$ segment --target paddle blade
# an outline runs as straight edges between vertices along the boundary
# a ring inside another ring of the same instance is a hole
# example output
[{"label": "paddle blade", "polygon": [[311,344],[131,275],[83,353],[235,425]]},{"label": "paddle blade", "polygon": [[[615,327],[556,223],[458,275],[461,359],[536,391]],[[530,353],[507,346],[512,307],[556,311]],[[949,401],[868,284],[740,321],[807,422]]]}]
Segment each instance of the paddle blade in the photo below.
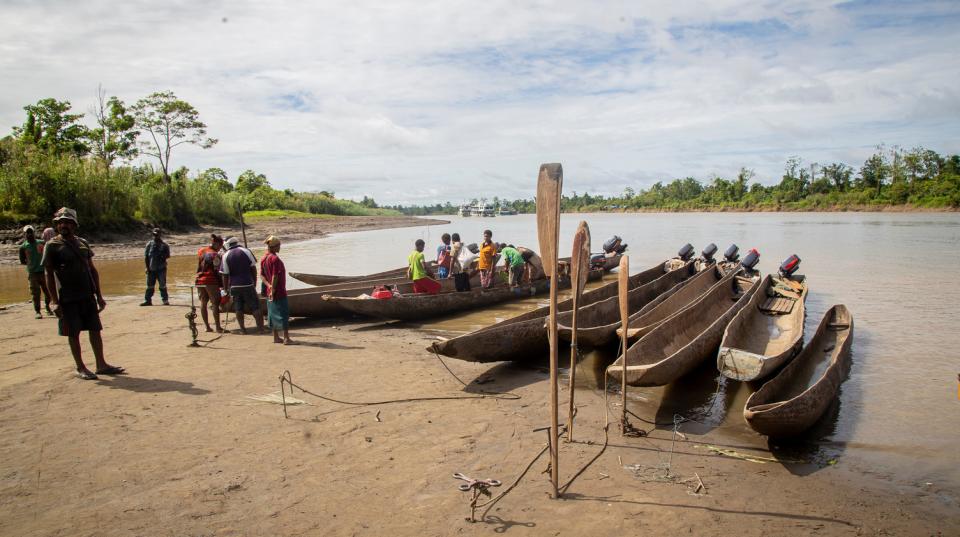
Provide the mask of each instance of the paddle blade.
[{"label": "paddle blade", "polygon": [[629,290],[629,257],[625,255],[621,257],[619,264],[618,286],[619,309],[620,309],[622,328],[626,331],[629,320],[628,294]]},{"label": "paddle blade", "polygon": [[557,265],[558,235],[560,212],[560,199],[562,188],[562,167],[560,163],[541,164],[538,178],[536,208],[540,254],[543,262],[544,271],[548,277],[554,273]]},{"label": "paddle blade", "polygon": [[574,286],[574,295],[579,296],[583,291],[589,275],[589,271],[591,239],[588,225],[585,221],[581,221],[574,236],[573,247],[571,258],[571,281]]}]

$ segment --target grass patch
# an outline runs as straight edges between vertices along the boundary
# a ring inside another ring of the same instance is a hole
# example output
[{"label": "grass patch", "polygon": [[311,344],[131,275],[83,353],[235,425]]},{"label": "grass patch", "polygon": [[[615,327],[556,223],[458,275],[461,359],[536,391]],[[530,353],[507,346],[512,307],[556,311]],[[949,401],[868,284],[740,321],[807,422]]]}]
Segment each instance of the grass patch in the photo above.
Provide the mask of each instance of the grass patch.
[{"label": "grass patch", "polygon": [[250,211],[244,213],[244,218],[248,220],[266,219],[287,218],[295,219],[299,218],[308,219],[323,219],[334,218],[336,215],[326,214],[316,214],[294,210],[269,209],[265,210]]}]

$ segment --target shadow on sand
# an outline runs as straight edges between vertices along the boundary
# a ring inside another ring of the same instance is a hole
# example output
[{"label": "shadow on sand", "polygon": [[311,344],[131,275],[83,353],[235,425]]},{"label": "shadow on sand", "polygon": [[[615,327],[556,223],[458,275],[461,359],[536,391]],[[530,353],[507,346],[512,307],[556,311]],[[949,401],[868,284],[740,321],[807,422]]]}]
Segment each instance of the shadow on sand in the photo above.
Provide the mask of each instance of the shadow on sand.
[{"label": "shadow on sand", "polygon": [[179,392],[185,395],[206,395],[210,393],[210,390],[195,387],[193,383],[161,379],[152,379],[133,377],[126,375],[117,375],[119,376],[109,377],[101,376],[97,381],[98,384],[113,389],[121,389],[134,392],[147,393]]}]

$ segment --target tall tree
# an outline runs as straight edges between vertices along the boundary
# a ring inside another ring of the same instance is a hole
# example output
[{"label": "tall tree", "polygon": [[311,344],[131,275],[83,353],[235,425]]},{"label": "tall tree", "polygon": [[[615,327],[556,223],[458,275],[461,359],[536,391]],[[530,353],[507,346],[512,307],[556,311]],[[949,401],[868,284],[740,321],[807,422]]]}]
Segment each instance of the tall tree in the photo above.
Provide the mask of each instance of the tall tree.
[{"label": "tall tree", "polygon": [[165,178],[169,183],[169,170],[171,153],[174,147],[184,144],[191,144],[206,149],[216,144],[218,140],[206,137],[207,127],[199,118],[199,113],[191,104],[177,98],[172,91],[156,92],[138,101],[132,108],[137,128],[147,135],[148,139],[140,142],[142,152],[159,160]]},{"label": "tall tree", "polygon": [[212,167],[200,173],[197,179],[199,181],[208,183],[224,193],[230,192],[234,190],[234,186],[230,181],[225,171],[217,167]]},{"label": "tall tree", "polygon": [[72,106],[69,101],[61,101],[51,98],[46,98],[23,108],[27,113],[27,118],[23,126],[13,128],[14,135],[26,143],[33,144],[45,151],[58,154],[73,154],[81,157],[89,152],[89,147],[84,141],[88,135],[88,129],[78,122],[84,114],[68,114]]},{"label": "tall tree", "polygon": [[102,161],[108,170],[116,159],[126,160],[134,157],[137,153],[136,143],[138,134],[134,116],[129,114],[123,102],[113,95],[107,100],[105,91],[102,87],[98,87],[97,96],[97,106],[92,110],[97,122],[97,127],[89,131],[88,136],[93,146],[93,154]]},{"label": "tall tree", "polygon": [[236,187],[236,191],[241,194],[249,194],[258,188],[263,186],[270,187],[270,183],[264,174],[258,174],[254,171],[249,169],[240,174],[237,180]]}]

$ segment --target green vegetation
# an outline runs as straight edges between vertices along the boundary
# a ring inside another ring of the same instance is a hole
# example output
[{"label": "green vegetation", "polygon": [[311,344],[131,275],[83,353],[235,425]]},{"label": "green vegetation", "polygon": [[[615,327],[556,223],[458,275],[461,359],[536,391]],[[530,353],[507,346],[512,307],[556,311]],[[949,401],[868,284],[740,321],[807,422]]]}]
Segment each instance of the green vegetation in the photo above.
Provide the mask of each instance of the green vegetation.
[{"label": "green vegetation", "polygon": [[[101,88],[93,113],[96,127],[82,125],[83,114],[71,114],[71,103],[49,98],[25,107],[27,115],[23,126],[14,127],[11,135],[0,139],[0,225],[47,222],[60,206],[76,208],[85,231],[123,230],[143,224],[175,229],[204,223],[237,224],[239,205],[246,213],[283,216],[304,215],[378,215],[399,213],[379,207],[371,197],[359,202],[335,198],[332,192],[298,192],[274,189],[265,175],[247,169],[233,183],[221,168],[211,168],[193,175],[184,167],[171,171],[172,150],[185,143],[209,148],[217,141],[206,137],[206,127],[196,109],[170,92],[153,93],[129,108],[115,96],[108,99]],[[160,167],[128,164],[137,155],[153,156]]]},{"label": "green vegetation", "polygon": [[[706,185],[691,177],[656,183],[650,188],[637,192],[628,186],[620,195],[610,196],[572,193],[563,197],[562,208],[566,212],[629,211],[755,211],[774,210],[795,211],[880,210],[892,207],[943,209],[960,209],[960,155],[943,157],[931,150],[920,148],[909,150],[879,146],[858,170],[840,162],[827,165],[805,164],[797,157],[790,158],[785,165],[785,172],[778,184],[767,186],[753,180],[754,172],[744,167],[732,180],[714,176]],[[429,206],[395,207],[406,214],[455,214],[458,208],[448,203]],[[521,213],[535,213],[534,199],[508,200],[493,199],[493,205],[511,208]]]}]

